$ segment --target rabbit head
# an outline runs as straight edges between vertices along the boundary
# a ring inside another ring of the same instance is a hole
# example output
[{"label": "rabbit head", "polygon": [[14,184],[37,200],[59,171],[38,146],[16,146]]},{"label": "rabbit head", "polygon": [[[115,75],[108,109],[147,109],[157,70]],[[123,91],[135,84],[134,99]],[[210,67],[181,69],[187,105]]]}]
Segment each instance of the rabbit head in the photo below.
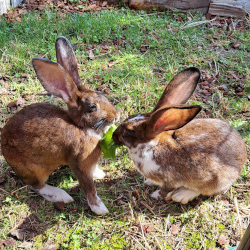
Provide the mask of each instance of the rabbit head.
[{"label": "rabbit head", "polygon": [[77,126],[81,128],[91,128],[98,132],[102,131],[104,127],[113,122],[118,117],[118,113],[114,106],[113,106],[103,94],[86,89],[81,83],[79,76],[75,54],[71,45],[65,37],[58,37],[55,45],[56,49],[57,63],[41,58],[33,58],[32,63],[38,78],[45,89],[50,93],[63,99],[68,107],[68,113],[70,117]]},{"label": "rabbit head", "polygon": [[129,118],[122,122],[113,134],[114,141],[118,144],[130,147],[134,147],[143,142],[148,142],[163,131],[171,130],[180,128],[193,119],[197,115],[201,108],[198,106],[190,106],[184,105],[188,100],[194,91],[200,78],[200,71],[196,68],[192,67],[184,70],[175,76],[167,86],[152,112],[148,113],[130,116]]}]

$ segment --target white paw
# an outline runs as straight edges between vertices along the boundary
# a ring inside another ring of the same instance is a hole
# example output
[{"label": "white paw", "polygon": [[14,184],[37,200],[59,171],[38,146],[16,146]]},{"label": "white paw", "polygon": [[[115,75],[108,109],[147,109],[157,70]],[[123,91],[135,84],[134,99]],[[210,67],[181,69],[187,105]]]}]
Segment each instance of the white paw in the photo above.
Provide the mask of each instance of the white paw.
[{"label": "white paw", "polygon": [[150,195],[151,197],[157,200],[162,199],[162,197],[159,192],[161,191],[159,190],[156,191]]},{"label": "white paw", "polygon": [[106,175],[104,171],[97,167],[96,166],[93,172],[93,178],[98,179],[103,179]]},{"label": "white paw", "polygon": [[190,201],[194,199],[196,197],[200,195],[200,192],[193,190],[182,187],[176,190],[175,191],[172,195],[172,200],[176,201],[177,202],[181,202],[182,204],[186,204]]},{"label": "white paw", "polygon": [[104,204],[98,196],[97,195],[98,200],[97,204],[99,205],[93,205],[89,204],[89,201],[88,203],[92,211],[98,215],[108,214],[107,213],[109,212],[105,205]]},{"label": "white paw", "polygon": [[144,184],[148,185],[149,186],[153,186],[154,184],[150,179],[146,179],[144,182]]},{"label": "white paw", "polygon": [[60,202],[69,203],[74,201],[74,200],[68,193],[63,190],[59,188],[53,187],[49,185],[45,184],[45,186],[40,189],[34,189],[31,187],[32,191],[33,190],[40,195],[45,199],[48,201],[55,202]]},{"label": "white paw", "polygon": [[173,194],[175,190],[173,191],[168,192],[167,197],[166,195],[165,200],[171,200],[172,198],[172,194]]}]

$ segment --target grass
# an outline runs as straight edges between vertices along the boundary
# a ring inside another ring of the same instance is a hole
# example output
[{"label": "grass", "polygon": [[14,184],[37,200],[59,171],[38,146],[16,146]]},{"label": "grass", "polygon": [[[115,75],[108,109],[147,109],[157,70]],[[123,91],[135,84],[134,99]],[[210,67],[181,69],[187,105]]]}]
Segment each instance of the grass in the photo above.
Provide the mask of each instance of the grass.
[{"label": "grass", "polygon": [[[64,106],[61,100],[40,94],[45,93],[37,79],[31,65],[31,59],[39,55],[55,61],[55,53],[54,44],[57,37],[61,35],[66,36],[72,44],[76,44],[76,55],[78,60],[80,76],[84,84],[92,89],[102,86],[109,99],[121,110],[121,120],[132,114],[151,110],[164,89],[164,84],[185,67],[196,66],[202,70],[204,78],[212,75],[215,88],[207,99],[198,92],[190,102],[204,107],[199,117],[217,117],[226,120],[239,131],[246,142],[249,153],[250,139],[249,111],[250,79],[250,30],[233,29],[229,32],[215,25],[202,24],[191,27],[192,24],[205,20],[201,14],[185,14],[177,12],[155,12],[133,11],[122,8],[96,12],[86,12],[82,15],[76,14],[62,14],[48,10],[38,13],[28,13],[21,16],[21,22],[0,19],[0,82],[1,88],[0,111],[1,115],[0,126],[3,127],[7,120],[24,105],[45,101]],[[87,209],[85,197],[77,185],[77,180],[70,170],[66,171],[64,167],[49,178],[48,183],[64,189],[75,198],[75,202],[67,205],[63,211],[56,210],[53,204],[42,199],[29,190],[14,174],[1,155],[0,158],[0,176],[5,180],[0,185],[0,243],[11,238],[10,232],[18,228],[24,230],[24,238],[15,238],[14,247],[18,246],[24,241],[33,242],[31,249],[40,249],[53,245],[57,249],[226,249],[238,243],[249,223],[250,193],[249,157],[239,179],[227,193],[209,197],[200,197],[192,203],[181,205],[174,202],[154,201],[149,196],[156,188],[143,185],[143,178],[136,170],[125,149],[114,161],[102,160],[101,165],[107,175],[104,180],[96,181],[98,193],[110,211],[109,215],[97,216]],[[221,234],[226,237],[225,244],[220,245],[217,240]],[[10,108],[9,104],[18,99],[24,103]],[[87,54],[91,48],[96,58],[90,61]],[[239,42],[241,46],[237,49],[230,48],[232,42]],[[243,21],[244,27],[249,27],[250,21],[246,17]],[[235,94],[238,86],[242,88],[243,96]],[[243,78],[233,78],[232,72]],[[108,45],[108,50],[103,54],[102,49]],[[219,86],[226,86],[227,92]],[[12,246],[5,246],[5,249],[12,249]]]}]

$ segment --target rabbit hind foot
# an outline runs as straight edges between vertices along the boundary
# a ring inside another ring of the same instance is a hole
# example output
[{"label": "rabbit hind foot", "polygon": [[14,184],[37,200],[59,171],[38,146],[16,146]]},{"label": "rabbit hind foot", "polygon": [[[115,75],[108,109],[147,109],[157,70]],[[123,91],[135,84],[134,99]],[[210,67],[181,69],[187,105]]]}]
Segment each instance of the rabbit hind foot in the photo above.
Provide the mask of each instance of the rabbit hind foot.
[{"label": "rabbit hind foot", "polygon": [[74,199],[65,191],[59,188],[53,187],[49,185],[45,184],[42,188],[38,189],[37,189],[30,187],[31,189],[48,201],[53,202],[60,202],[69,203],[74,201]]},{"label": "rabbit hind foot", "polygon": [[200,192],[195,190],[188,189],[184,187],[181,187],[169,193],[168,199],[172,199],[173,201],[182,203],[183,204],[187,204],[187,203],[200,195]]}]

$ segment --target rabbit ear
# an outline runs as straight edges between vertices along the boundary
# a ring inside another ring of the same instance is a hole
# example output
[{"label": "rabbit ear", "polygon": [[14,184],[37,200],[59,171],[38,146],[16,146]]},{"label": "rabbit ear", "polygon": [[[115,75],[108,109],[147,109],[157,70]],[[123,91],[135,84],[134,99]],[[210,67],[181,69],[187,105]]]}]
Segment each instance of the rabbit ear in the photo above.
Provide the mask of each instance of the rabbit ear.
[{"label": "rabbit ear", "polygon": [[185,104],[188,100],[194,91],[197,85],[200,78],[200,73],[199,69],[194,67],[190,67],[182,71],[175,76],[167,86],[158,102],[155,107],[153,111],[153,112],[162,107],[166,105],[173,105]]},{"label": "rabbit ear", "polygon": [[189,106],[185,105],[187,106],[169,106],[159,109],[152,114],[147,122],[147,126],[149,130],[150,133],[155,136],[156,135],[164,131],[170,130],[174,130],[178,129],[182,127],[192,120],[200,111],[201,107],[197,105],[195,106]]},{"label": "rabbit ear", "polygon": [[67,104],[72,106],[72,107],[77,105],[76,100],[77,102],[77,88],[70,76],[65,71],[62,66],[57,63],[55,63],[46,59],[40,58],[33,58],[32,63],[38,78],[45,90],[54,95],[61,97]]},{"label": "rabbit ear", "polygon": [[74,82],[77,86],[78,87],[82,86],[79,75],[77,66],[77,62],[75,54],[73,49],[70,43],[65,37],[61,36],[62,37],[58,37],[55,44],[57,61],[66,71],[70,75]]}]

